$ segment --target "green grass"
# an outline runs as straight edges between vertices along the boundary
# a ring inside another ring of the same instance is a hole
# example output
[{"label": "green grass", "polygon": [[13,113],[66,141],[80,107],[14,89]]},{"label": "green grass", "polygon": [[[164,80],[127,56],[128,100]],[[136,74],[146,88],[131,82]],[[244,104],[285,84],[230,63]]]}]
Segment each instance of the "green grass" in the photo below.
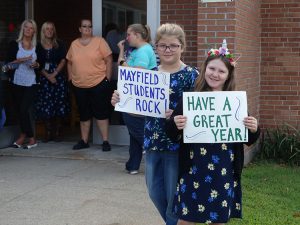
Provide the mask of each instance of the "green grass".
[{"label": "green grass", "polygon": [[276,164],[260,163],[252,164],[243,170],[242,182],[243,192],[243,219],[232,219],[227,225],[300,225],[300,168],[298,167],[293,168]]}]

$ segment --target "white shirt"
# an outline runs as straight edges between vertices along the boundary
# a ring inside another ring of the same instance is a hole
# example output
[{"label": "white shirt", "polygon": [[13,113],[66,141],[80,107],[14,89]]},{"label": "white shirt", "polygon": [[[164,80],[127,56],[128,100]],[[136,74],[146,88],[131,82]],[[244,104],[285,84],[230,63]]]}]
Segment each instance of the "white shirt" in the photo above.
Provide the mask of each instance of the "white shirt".
[{"label": "white shirt", "polygon": [[31,64],[36,61],[37,57],[36,52],[36,47],[33,48],[29,50],[24,49],[21,42],[18,43],[19,48],[16,59],[30,56],[32,56],[32,59],[22,63],[19,66],[15,71],[13,83],[17,85],[23,86],[27,86],[28,87],[33,85],[36,84],[36,75],[34,69],[30,67]]}]

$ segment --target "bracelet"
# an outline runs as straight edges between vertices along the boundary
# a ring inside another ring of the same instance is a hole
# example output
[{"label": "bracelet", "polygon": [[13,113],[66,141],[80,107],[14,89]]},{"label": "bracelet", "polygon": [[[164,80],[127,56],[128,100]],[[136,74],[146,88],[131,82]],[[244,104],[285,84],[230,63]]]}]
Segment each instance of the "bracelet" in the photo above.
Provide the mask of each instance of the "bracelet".
[{"label": "bracelet", "polygon": [[122,66],[125,62],[125,60],[121,60],[119,64],[120,65]]}]

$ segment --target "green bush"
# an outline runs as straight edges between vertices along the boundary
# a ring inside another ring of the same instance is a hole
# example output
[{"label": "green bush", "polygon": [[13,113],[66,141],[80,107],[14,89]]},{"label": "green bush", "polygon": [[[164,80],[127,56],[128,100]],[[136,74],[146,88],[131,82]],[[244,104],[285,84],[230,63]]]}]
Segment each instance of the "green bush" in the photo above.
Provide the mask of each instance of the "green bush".
[{"label": "green bush", "polygon": [[279,163],[283,163],[296,166],[300,166],[300,130],[288,124],[287,124],[280,127],[279,126],[275,129],[267,129],[263,132],[262,145],[261,149],[258,154],[258,159],[269,160],[273,160]]}]

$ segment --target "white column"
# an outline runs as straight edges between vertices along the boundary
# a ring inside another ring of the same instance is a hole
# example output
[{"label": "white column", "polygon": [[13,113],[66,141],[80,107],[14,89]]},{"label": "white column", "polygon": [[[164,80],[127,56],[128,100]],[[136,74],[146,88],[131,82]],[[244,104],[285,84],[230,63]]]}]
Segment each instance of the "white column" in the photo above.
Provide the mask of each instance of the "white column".
[{"label": "white column", "polygon": [[34,17],[34,1],[32,0],[25,0],[25,19],[33,19]]},{"label": "white column", "polygon": [[153,41],[154,39],[157,28],[160,26],[160,0],[147,0],[147,24],[150,26],[151,30],[151,37]]},{"label": "white column", "polygon": [[93,30],[93,34],[96,36],[101,36],[102,34],[102,0],[92,0],[92,18]]}]

